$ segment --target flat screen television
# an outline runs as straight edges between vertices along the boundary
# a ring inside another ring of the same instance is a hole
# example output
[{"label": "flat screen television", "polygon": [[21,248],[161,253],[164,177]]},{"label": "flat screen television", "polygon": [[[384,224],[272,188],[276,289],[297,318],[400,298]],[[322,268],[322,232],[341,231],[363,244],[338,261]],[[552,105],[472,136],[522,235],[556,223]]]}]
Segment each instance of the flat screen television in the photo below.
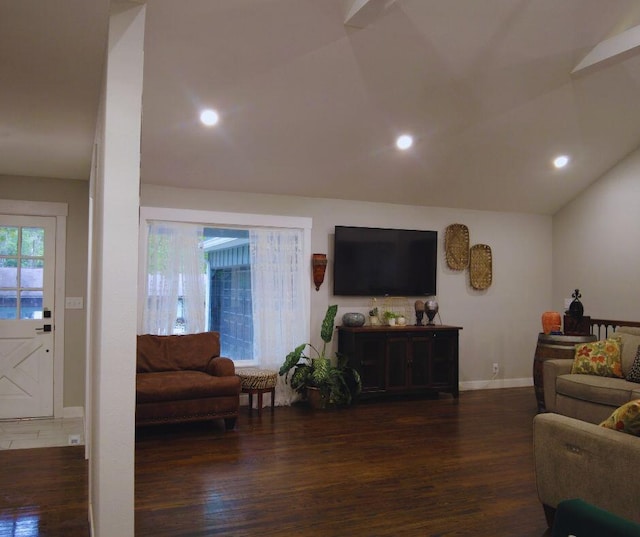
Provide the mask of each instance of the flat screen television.
[{"label": "flat screen television", "polygon": [[335,226],[335,234],[333,267],[334,295],[349,296],[425,296],[436,295],[437,254],[437,231],[429,231],[343,226]]}]

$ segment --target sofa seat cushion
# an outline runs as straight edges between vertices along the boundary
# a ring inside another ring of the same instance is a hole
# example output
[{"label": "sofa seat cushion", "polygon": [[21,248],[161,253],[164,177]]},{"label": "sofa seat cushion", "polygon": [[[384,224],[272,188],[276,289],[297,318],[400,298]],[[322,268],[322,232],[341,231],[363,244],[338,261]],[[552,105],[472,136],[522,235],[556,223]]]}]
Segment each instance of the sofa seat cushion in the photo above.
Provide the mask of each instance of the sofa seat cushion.
[{"label": "sofa seat cushion", "polygon": [[168,371],[164,372],[136,374],[136,399],[137,403],[206,398],[210,397],[239,395],[241,387],[240,379],[236,376],[217,377],[198,371],[181,371],[177,372]]},{"label": "sofa seat cushion", "polygon": [[580,374],[565,374],[557,377],[556,384],[556,391],[558,394],[577,399],[614,407],[620,406],[632,399],[632,393],[637,388],[637,384],[621,379],[617,378]]}]

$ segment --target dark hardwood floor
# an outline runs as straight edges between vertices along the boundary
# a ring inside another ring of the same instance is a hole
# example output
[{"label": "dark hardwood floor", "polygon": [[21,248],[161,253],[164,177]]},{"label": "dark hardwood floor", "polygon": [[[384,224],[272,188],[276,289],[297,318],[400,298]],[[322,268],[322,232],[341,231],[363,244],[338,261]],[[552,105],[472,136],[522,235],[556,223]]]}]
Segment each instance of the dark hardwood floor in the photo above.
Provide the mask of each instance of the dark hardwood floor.
[{"label": "dark hardwood floor", "polygon": [[[272,419],[270,410],[249,418],[244,407],[235,432],[225,432],[222,422],[138,429],[136,443],[136,537],[194,536],[477,536],[542,537],[547,535],[544,515],[536,495],[532,456],[532,419],[537,411],[533,387],[511,389],[462,392],[458,401],[443,395],[439,400],[402,400],[361,403],[345,411],[312,411],[303,407],[278,407]],[[86,536],[86,466],[81,448],[67,448],[0,452],[1,476],[0,537],[19,535]],[[29,517],[40,526],[32,533],[17,533],[14,526]]]}]

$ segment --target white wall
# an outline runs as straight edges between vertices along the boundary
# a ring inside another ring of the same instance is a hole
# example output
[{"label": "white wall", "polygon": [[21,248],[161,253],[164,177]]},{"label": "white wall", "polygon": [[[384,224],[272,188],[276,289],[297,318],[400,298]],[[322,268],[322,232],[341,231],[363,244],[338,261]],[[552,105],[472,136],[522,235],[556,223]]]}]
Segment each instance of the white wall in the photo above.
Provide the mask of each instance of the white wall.
[{"label": "white wall", "polygon": [[[312,335],[316,337],[327,306],[330,302],[339,304],[338,320],[346,311],[368,311],[369,299],[362,297],[332,297],[332,277],[333,234],[335,225],[353,225],[437,230],[439,234],[438,300],[443,324],[463,326],[460,336],[460,379],[463,388],[495,387],[532,383],[532,364],[542,313],[551,306],[551,246],[552,240],[551,217],[521,214],[474,211],[324,199],[180,189],[142,184],[141,205],[148,206],[311,217],[313,221],[311,252],[328,253],[329,261],[325,282],[318,293],[313,286],[310,269]],[[493,254],[493,285],[485,292],[474,291],[469,285],[467,272],[455,272],[448,269],[444,257],[444,229],[451,223],[464,223],[470,228],[471,244],[485,243],[491,246]],[[500,362],[501,372],[497,381],[490,382],[492,362]]]},{"label": "white wall", "polygon": [[563,311],[565,297],[569,297],[575,288],[580,288],[586,315],[597,318],[633,321],[640,321],[640,152],[640,148],[622,161],[553,217],[553,309]]}]

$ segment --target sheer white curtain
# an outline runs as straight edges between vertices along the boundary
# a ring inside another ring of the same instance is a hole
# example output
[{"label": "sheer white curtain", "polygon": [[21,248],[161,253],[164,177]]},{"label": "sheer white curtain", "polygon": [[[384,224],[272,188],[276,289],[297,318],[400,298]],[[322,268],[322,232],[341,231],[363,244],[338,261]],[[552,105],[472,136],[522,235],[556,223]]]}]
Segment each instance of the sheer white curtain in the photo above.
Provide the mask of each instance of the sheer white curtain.
[{"label": "sheer white curtain", "polygon": [[202,247],[203,226],[195,224],[175,222],[151,221],[148,225],[147,270],[147,284],[142,301],[144,305],[142,329],[142,333],[147,333],[165,335],[174,333],[178,314],[178,298],[183,297],[182,316],[184,320],[184,333],[197,333],[205,330],[206,315],[206,274],[204,254]]},{"label": "sheer white curtain", "polygon": [[[307,316],[308,308],[305,287],[308,283],[308,264],[303,261],[303,230],[295,229],[263,229],[257,228],[250,231],[250,248],[254,336],[254,358],[258,360],[262,367],[278,370],[282,364],[286,355],[298,345],[309,340],[309,332]],[[289,405],[295,394],[283,379],[279,376],[276,390],[275,405]]]}]

